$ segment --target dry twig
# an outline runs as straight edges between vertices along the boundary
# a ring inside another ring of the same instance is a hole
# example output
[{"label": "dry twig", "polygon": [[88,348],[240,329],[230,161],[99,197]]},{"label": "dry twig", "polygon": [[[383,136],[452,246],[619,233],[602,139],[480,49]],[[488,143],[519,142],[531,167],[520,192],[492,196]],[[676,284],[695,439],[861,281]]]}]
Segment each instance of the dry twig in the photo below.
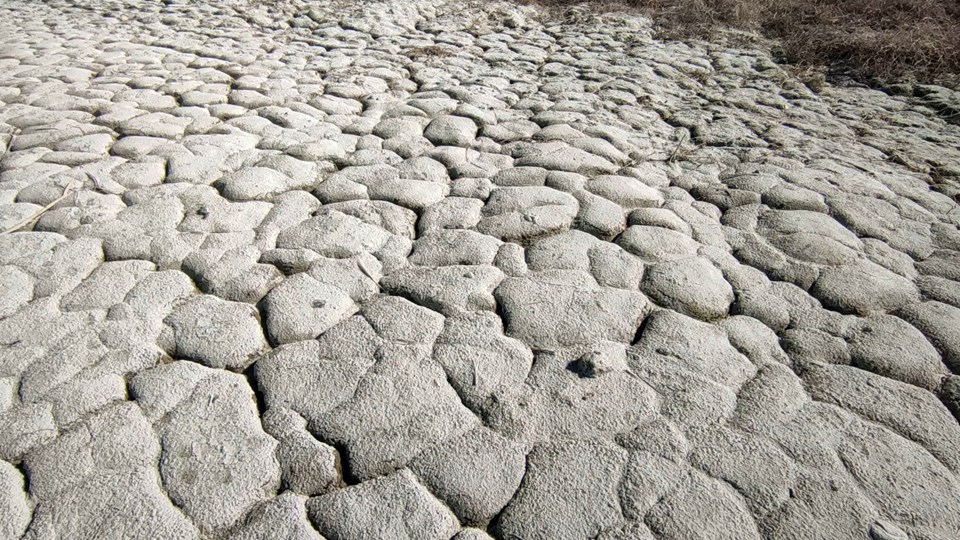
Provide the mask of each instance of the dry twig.
[{"label": "dry twig", "polygon": [[686,142],[687,137],[687,133],[683,132],[676,146],[668,158],[666,162],[670,163],[674,162],[684,142]]},{"label": "dry twig", "polygon": [[73,195],[76,191],[82,187],[84,181],[76,179],[67,184],[61,196],[56,199],[23,220],[3,231],[0,234],[7,234],[15,232],[39,219],[43,214],[68,197]]}]

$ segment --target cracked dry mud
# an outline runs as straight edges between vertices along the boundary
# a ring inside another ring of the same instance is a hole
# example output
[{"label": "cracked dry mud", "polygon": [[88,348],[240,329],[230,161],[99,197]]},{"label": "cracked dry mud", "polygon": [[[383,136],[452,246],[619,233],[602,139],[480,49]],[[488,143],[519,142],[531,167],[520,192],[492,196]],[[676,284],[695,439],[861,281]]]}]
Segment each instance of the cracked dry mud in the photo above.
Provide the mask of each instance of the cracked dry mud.
[{"label": "cracked dry mud", "polygon": [[931,102],[957,98],[945,89],[926,88],[913,99],[850,86],[814,94],[757,50],[656,40],[646,19],[573,13],[567,20],[517,5],[439,0],[370,2],[3,1],[0,14],[0,229],[25,226],[0,238],[0,539],[671,539],[790,539],[955,540],[960,537],[960,212],[960,129],[939,119]]}]

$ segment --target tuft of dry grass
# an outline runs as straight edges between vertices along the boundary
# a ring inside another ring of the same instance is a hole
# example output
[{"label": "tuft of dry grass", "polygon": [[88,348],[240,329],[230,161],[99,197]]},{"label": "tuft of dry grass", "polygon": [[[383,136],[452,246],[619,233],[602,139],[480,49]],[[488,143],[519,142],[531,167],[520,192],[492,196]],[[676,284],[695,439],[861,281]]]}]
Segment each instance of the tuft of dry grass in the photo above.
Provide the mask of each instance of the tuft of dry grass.
[{"label": "tuft of dry grass", "polygon": [[424,57],[441,58],[454,56],[455,52],[452,48],[441,46],[432,45],[430,46],[413,47],[406,50],[407,54],[412,58]]},{"label": "tuft of dry grass", "polygon": [[[658,25],[662,36],[676,38],[709,36],[720,28],[755,30],[780,42],[785,61],[802,66],[828,66],[832,72],[848,74],[862,80],[879,79],[884,81],[914,79],[923,82],[934,82],[954,79],[960,72],[960,0],[621,0],[621,5],[638,10],[651,16]],[[538,0],[541,4],[559,6],[579,4],[581,0]],[[608,0],[587,0],[602,7],[611,5]]]},{"label": "tuft of dry grass", "polygon": [[789,75],[795,78],[804,84],[812,91],[819,94],[823,89],[826,83],[826,73],[822,67],[806,64],[802,65],[793,65],[787,66],[786,71]]}]

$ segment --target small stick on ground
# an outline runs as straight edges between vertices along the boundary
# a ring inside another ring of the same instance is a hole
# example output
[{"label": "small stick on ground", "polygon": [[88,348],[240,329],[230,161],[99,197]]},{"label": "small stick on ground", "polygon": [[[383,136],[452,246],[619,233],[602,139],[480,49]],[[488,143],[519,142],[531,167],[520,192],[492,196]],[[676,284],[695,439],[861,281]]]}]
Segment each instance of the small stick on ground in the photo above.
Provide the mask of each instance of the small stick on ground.
[{"label": "small stick on ground", "polygon": [[104,187],[103,182],[96,176],[89,172],[87,172],[86,175],[93,183],[96,190],[105,193],[109,193]]},{"label": "small stick on ground", "polygon": [[0,152],[0,157],[5,156],[10,150],[13,144],[15,138],[20,132],[20,128],[16,128],[9,133],[9,138],[4,145],[3,152]]},{"label": "small stick on ground", "polygon": [[103,180],[91,172],[87,172],[86,175],[93,183],[96,191],[106,194],[111,195],[117,195],[121,193],[108,189],[107,188]]},{"label": "small stick on ground", "polygon": [[82,186],[83,182],[79,180],[74,180],[65,187],[62,195],[30,216],[5,230],[0,234],[8,234],[16,231],[32,223],[40,218],[43,214],[68,197],[74,194],[74,192]]},{"label": "small stick on ground", "polygon": [[687,137],[687,133],[683,132],[676,146],[668,158],[666,162],[672,163],[674,161]]}]

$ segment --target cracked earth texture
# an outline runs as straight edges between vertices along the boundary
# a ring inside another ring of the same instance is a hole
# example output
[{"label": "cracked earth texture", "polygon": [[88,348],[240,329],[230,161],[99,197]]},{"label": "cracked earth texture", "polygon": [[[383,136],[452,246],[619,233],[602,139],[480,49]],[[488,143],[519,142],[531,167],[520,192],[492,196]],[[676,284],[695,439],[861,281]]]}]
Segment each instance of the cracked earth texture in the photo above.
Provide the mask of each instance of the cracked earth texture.
[{"label": "cracked earth texture", "polygon": [[0,254],[0,539],[665,539],[790,539],[955,540],[960,537],[960,194],[960,129],[937,116],[957,95],[929,86],[905,98],[861,88],[828,87],[816,95],[757,50],[656,40],[647,19],[577,13],[563,21],[530,8],[490,2],[248,2],[0,1],[0,230]]}]

